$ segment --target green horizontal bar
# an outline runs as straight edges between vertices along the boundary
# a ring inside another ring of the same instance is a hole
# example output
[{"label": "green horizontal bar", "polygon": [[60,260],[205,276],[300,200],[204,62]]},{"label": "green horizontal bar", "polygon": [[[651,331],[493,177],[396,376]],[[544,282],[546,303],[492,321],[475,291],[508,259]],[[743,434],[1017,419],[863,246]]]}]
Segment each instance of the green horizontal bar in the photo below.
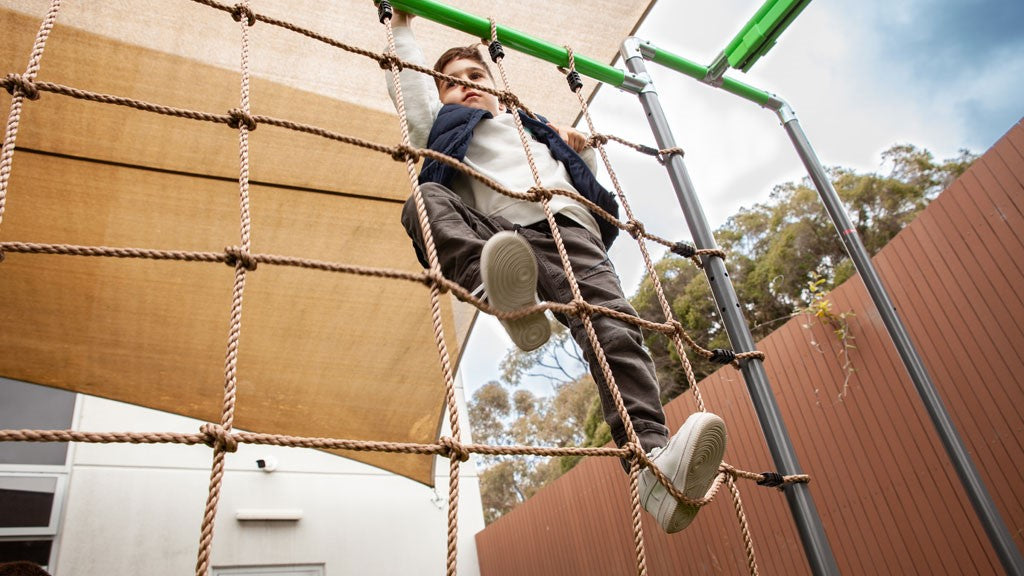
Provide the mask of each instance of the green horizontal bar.
[{"label": "green horizontal bar", "polygon": [[[491,26],[487,19],[472,15],[432,0],[390,0],[395,9],[417,15],[477,37],[489,39],[491,35]],[[536,38],[510,28],[498,25],[496,29],[498,39],[503,46],[552,63],[558,66],[568,68],[568,51],[564,48]],[[625,72],[594,60],[574,52],[575,68],[580,74],[619,88],[625,80]]]},{"label": "green horizontal bar", "polygon": [[[699,64],[649,44],[645,46],[653,52],[653,57],[647,58],[652,61],[668,68],[684,74],[703,82],[708,72],[708,67]],[[766,105],[773,97],[770,93],[733,79],[723,76],[720,88],[726,91],[762,106]]]},{"label": "green horizontal bar", "polygon": [[731,66],[745,72],[749,70],[755,62],[772,48],[781,34],[812,0],[767,0],[729,44],[724,51]]}]

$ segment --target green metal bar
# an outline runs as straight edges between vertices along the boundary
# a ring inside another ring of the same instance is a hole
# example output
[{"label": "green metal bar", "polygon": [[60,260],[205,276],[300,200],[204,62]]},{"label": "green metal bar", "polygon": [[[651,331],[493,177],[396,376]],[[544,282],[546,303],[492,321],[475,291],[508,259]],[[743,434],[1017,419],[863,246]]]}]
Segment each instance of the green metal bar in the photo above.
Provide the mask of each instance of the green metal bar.
[{"label": "green metal bar", "polygon": [[727,57],[730,65],[745,72],[749,70],[758,59],[769,51],[775,44],[779,36],[812,0],[767,0],[727,46],[723,52]]},{"label": "green metal bar", "polygon": [[[472,15],[432,0],[390,0],[395,9],[417,15],[477,37],[489,39],[491,35],[491,26],[487,19]],[[568,67],[568,51],[564,48],[536,38],[510,28],[497,25],[497,38],[504,46],[563,67]],[[621,87],[627,77],[625,72],[574,52],[575,69],[581,74],[615,87]]]},{"label": "green metal bar", "polygon": [[[708,75],[708,67],[697,63],[657,47],[648,43],[644,43],[641,49],[645,58],[654,62],[703,82]],[[739,81],[727,77],[721,79],[721,89],[762,106],[766,105],[775,98],[772,94]]]}]

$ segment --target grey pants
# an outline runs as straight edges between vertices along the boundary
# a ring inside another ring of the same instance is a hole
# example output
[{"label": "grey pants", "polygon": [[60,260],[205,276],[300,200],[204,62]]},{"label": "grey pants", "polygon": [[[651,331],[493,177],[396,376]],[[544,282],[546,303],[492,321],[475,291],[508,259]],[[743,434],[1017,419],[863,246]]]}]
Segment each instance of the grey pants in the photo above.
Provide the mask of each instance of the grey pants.
[{"label": "grey pants", "polygon": [[[471,292],[480,285],[479,258],[483,246],[490,237],[502,230],[515,230],[527,240],[533,249],[538,263],[538,293],[542,300],[560,303],[571,303],[572,294],[547,221],[527,227],[516,225],[500,217],[490,218],[468,206],[452,191],[438,184],[423,184],[421,190],[442,271],[445,276]],[[632,324],[598,314],[592,317],[593,325],[635,430],[645,451],[664,446],[668,438],[654,364],[642,343],[641,330]],[[571,219],[557,215],[560,232],[583,298],[591,304],[603,306],[635,316],[636,312],[623,295],[619,279],[600,239]],[[556,314],[556,318],[568,328],[582,351],[598,388],[604,415],[616,444],[620,446],[627,442],[626,433],[581,318]],[[414,200],[411,196],[403,208],[402,223],[420,254],[425,252]]]}]

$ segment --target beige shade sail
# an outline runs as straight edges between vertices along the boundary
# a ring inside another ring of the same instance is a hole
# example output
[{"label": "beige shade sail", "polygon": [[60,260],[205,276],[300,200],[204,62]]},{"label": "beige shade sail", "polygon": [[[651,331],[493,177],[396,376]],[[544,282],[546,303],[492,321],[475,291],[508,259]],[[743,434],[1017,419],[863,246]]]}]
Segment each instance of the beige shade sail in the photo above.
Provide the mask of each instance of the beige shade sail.
[{"label": "beige shade sail", "polygon": [[[263,265],[247,275],[238,361],[238,387],[234,426],[249,431],[299,436],[420,443],[436,443],[444,413],[445,389],[432,323],[429,289],[424,283]],[[10,253],[0,266],[0,376],[101,396],[213,422],[220,421],[234,272],[225,264]],[[178,118],[44,92],[38,101],[25,101],[0,229],[0,241],[214,252],[240,244],[238,131],[221,124]],[[272,126],[259,126],[249,137],[252,252],[419,273],[420,269],[398,216],[411,189],[405,165],[380,152]],[[65,2],[44,53],[36,80],[183,109],[222,115],[240,106],[241,29],[228,13],[186,0]],[[401,143],[399,127],[378,62],[258,21],[250,30],[251,114],[290,120],[387,146]],[[449,4],[609,64],[653,2],[463,2]],[[253,1],[252,10],[364,49],[382,53],[387,39],[371,1]],[[579,106],[555,66],[511,52],[506,60],[512,86],[525,104],[557,122],[572,123]],[[48,0],[0,0],[0,57],[4,74],[24,73]],[[433,456],[345,451],[348,456],[432,486]],[[473,43],[467,35],[418,18],[414,25],[429,60],[449,46]],[[443,295],[442,315],[449,354],[456,360],[472,323]],[[2,92],[0,107],[10,109],[11,97]]]}]

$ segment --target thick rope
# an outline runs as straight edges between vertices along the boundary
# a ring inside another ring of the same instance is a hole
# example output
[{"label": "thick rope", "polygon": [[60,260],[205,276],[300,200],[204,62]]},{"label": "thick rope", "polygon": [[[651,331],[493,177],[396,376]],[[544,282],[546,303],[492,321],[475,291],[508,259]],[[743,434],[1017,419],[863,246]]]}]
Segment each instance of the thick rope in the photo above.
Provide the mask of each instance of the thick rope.
[{"label": "thick rope", "polygon": [[[631,510],[638,575],[647,575],[645,546],[641,518],[642,514],[638,483],[639,479],[638,458],[642,452],[641,445],[602,346],[595,329],[591,314],[578,314],[581,320],[604,379],[604,384],[612,399],[624,428],[627,440],[634,448],[631,455],[630,476]],[[583,298],[559,229],[549,205],[549,197],[541,197],[541,204],[558,251],[573,299],[573,304],[581,310],[587,310],[591,307]],[[531,139],[527,134],[517,110],[513,105],[511,112],[537,188],[543,187],[530,144]],[[500,72],[504,88],[508,91],[510,86],[503,63],[503,56],[493,59]],[[498,42],[496,20],[490,19],[492,42]]]},{"label": "thick rope", "polygon": [[[642,254],[649,277],[654,286],[656,295],[667,323],[676,323],[678,330],[671,335],[699,411],[706,411],[705,404],[696,381],[692,366],[683,348],[684,331],[681,326],[674,318],[673,311],[664,294],[660,279],[641,233],[641,225],[635,219],[627,198],[623,191],[602,143],[595,142],[614,186],[620,203],[625,211],[628,221],[640,229],[630,230]],[[741,532],[748,556],[748,564],[752,576],[758,576],[758,570],[748,526],[747,518],[741,502],[739,491],[734,484],[734,477],[726,474],[720,474],[700,504],[693,502],[678,491],[661,471],[648,461],[648,468],[678,501],[701,506],[710,501],[720,485],[722,477],[726,479],[732,494]],[[572,47],[566,46],[569,62],[570,87],[577,97],[591,133],[595,133],[594,125],[585,99],[582,94],[582,83],[573,79],[579,75],[575,70],[575,62]],[[712,350],[710,359],[723,363],[733,363],[735,367],[739,368],[737,357],[741,355],[728,350]],[[682,150],[674,149],[668,152],[681,154]]]},{"label": "thick rope", "polygon": [[[454,389],[454,373],[445,341],[440,302],[440,291],[436,284],[430,287],[431,310],[435,339],[445,386],[445,395],[449,421],[453,437],[449,444],[457,445],[461,436],[461,430]],[[455,576],[457,571],[458,509],[459,495],[459,465],[463,452],[449,449],[449,499],[446,568],[448,576]],[[412,188],[420,227],[424,240],[430,272],[438,278],[443,277],[427,213],[418,182],[414,158],[406,155],[405,162],[410,184]],[[402,146],[411,149],[411,140],[400,79],[400,65],[395,53],[395,41],[390,18],[384,18],[388,44],[395,99],[402,135]]]},{"label": "thick rope", "polygon": [[10,75],[5,80],[5,87],[12,95],[10,110],[0,156],[0,224],[2,224],[11,169],[24,98],[37,99],[39,94],[33,87],[33,81],[40,68],[40,63],[48,37],[54,25],[61,6],[61,0],[51,0],[50,8],[39,28],[25,73],[14,81]]},{"label": "thick rope", "polygon": [[[237,361],[240,338],[244,289],[249,266],[256,268],[249,253],[251,246],[251,220],[249,202],[249,160],[248,137],[249,131],[255,128],[250,115],[249,29],[256,21],[248,5],[248,0],[244,0],[232,10],[232,16],[239,24],[241,36],[241,62],[240,111],[233,115],[232,125],[239,131],[239,200],[241,245],[234,260],[235,274],[225,366],[224,392],[220,427],[225,435],[231,432],[233,425],[237,386]],[[208,497],[201,529],[200,545],[196,568],[196,576],[206,576],[209,569],[214,525],[224,471],[225,454],[227,450],[227,442],[215,442]]]}]

